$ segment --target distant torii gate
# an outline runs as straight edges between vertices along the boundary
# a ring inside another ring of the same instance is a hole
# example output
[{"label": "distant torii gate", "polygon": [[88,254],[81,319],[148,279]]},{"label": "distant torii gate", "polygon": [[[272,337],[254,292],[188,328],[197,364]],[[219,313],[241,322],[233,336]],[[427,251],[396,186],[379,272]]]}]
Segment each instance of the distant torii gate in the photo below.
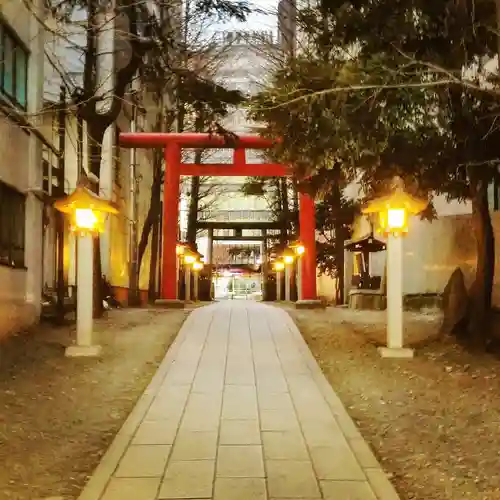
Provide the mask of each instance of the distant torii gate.
[{"label": "distant torii gate", "polygon": [[[176,271],[176,248],[178,229],[180,176],[242,176],[281,177],[291,175],[290,169],[280,164],[247,164],[245,149],[270,149],[276,142],[256,135],[241,135],[230,141],[224,136],[204,133],[120,133],[120,144],[125,147],[134,148],[164,148],[164,155],[166,163],[164,182],[162,257],[162,270],[161,299],[167,300],[177,300]],[[316,284],[315,208],[313,199],[307,193],[299,193],[299,217],[300,239],[306,250],[301,258],[302,272],[302,300],[317,300]],[[200,149],[215,148],[227,148],[234,149],[233,164],[197,164],[183,163],[181,158],[182,148]]]}]

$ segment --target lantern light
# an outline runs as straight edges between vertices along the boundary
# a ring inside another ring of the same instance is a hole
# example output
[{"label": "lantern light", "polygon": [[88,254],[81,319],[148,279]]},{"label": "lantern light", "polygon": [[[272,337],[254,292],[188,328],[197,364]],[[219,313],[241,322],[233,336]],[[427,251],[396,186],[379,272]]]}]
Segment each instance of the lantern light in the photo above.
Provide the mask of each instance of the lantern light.
[{"label": "lantern light", "polygon": [[79,184],[71,194],[62,199],[58,200],[54,203],[54,209],[71,216],[71,229],[75,231],[92,232],[102,232],[104,229],[104,220],[105,214],[117,214],[118,210],[115,205],[107,200],[102,199],[96,194],[91,191],[82,184]]},{"label": "lantern light", "polygon": [[389,208],[387,212],[387,225],[390,230],[401,230],[406,227],[407,211],[403,208]]},{"label": "lantern light", "polygon": [[295,254],[291,249],[287,248],[283,253],[282,257],[285,264],[289,265],[293,263],[295,256]]},{"label": "lantern light", "polygon": [[285,267],[285,266],[284,262],[280,261],[276,261],[274,264],[274,270],[277,271],[282,271]]},{"label": "lantern light", "polygon": [[193,270],[198,271],[200,271],[204,267],[203,263],[199,261],[196,261],[192,263]]},{"label": "lantern light", "polygon": [[94,231],[97,227],[99,221],[96,214],[92,209],[88,208],[77,208],[75,211],[74,221],[75,223],[75,228],[79,230],[85,230]]},{"label": "lantern light", "polygon": [[181,256],[186,252],[186,245],[182,243],[177,243],[176,248],[176,255]]},{"label": "lantern light", "polygon": [[400,180],[398,180],[393,194],[370,201],[363,210],[363,214],[378,214],[379,218],[379,231],[385,234],[398,234],[402,235],[408,233],[408,217],[411,215],[416,215],[422,212],[426,208],[428,201],[415,198],[404,191]]},{"label": "lantern light", "polygon": [[192,264],[196,262],[196,257],[193,253],[189,252],[184,254],[184,263],[190,265],[188,264]]},{"label": "lantern light", "polygon": [[305,252],[305,247],[300,241],[296,241],[292,243],[291,242],[290,247],[294,252],[297,256],[303,255]]}]

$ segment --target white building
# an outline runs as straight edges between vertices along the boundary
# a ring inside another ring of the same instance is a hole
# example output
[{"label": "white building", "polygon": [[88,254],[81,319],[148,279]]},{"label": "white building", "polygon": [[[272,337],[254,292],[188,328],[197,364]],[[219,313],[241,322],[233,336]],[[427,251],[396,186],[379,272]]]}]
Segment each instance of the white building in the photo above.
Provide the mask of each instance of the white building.
[{"label": "white building", "polygon": [[[12,332],[28,326],[37,320],[40,310],[42,249],[41,245],[43,204],[37,196],[42,186],[42,143],[47,142],[37,130],[41,121],[39,112],[42,108],[44,32],[35,17],[44,18],[44,0],[34,0],[26,4],[19,2],[0,2],[0,59],[3,63],[0,67],[0,280],[2,284],[0,291],[0,338]],[[27,10],[26,5],[30,5],[33,12]]]},{"label": "white building", "polygon": [[[136,223],[139,237],[149,208],[153,178],[153,150],[137,149],[135,182],[130,177],[131,149],[119,148],[118,139],[120,132],[130,132],[136,110],[136,131],[150,131],[156,120],[157,106],[152,106],[147,91],[140,88],[139,80],[135,79],[134,83],[124,97],[121,112],[116,122],[107,129],[103,140],[99,184],[101,197],[112,201],[118,205],[119,214],[108,218],[105,231],[100,237],[102,273],[108,278],[115,289],[119,300],[127,301],[129,282],[129,270],[131,250],[130,236],[131,228],[131,191],[135,192],[137,207]],[[61,82],[67,87],[69,93],[74,89],[82,86],[86,39],[85,30],[78,27],[78,21],[85,25],[87,17],[85,10],[75,10],[71,26],[56,26],[46,46],[46,82],[44,90],[46,103],[53,106],[58,101]],[[75,110],[69,105],[70,99],[69,95],[66,122],[65,159],[65,174],[64,187],[67,194],[77,186],[80,166],[87,172],[87,155],[88,141],[85,122],[79,123]],[[55,258],[55,226],[53,219],[46,231],[44,285],[50,288],[55,286],[56,265]],[[65,252],[65,276],[67,285],[71,287],[76,285],[75,237],[67,230]],[[120,27],[109,22],[110,30],[114,33],[111,38],[117,45],[106,62],[103,72],[112,75],[116,66],[120,64]],[[145,299],[148,286],[151,245],[147,245],[139,279],[139,287]],[[57,117],[55,113],[46,113],[45,132],[55,143],[58,139]]]},{"label": "white building", "polygon": [[[222,43],[227,44],[223,60],[216,73],[216,81],[227,88],[241,91],[246,96],[257,92],[266,80],[272,60],[270,54],[276,51],[275,42],[275,32],[247,30],[221,32],[219,38]],[[213,221],[238,222],[253,220],[264,221],[272,221],[272,216],[265,198],[257,196],[245,196],[241,191],[245,177],[213,177],[210,181],[220,186],[217,192],[217,199],[208,217],[202,215],[204,220]],[[255,133],[256,124],[248,119],[244,108],[237,108],[231,111],[222,124],[226,129],[237,134]],[[212,163],[232,163],[233,149],[215,151],[206,161]],[[260,151],[246,150],[246,163],[261,163],[263,160]],[[260,254],[260,242],[237,242],[224,241],[217,244],[226,246],[245,245],[255,246],[256,253]],[[208,242],[206,235],[201,235],[198,242],[199,250],[206,255]],[[188,207],[185,200],[181,207],[184,212]],[[228,230],[219,234],[228,236],[232,234]],[[184,222],[185,217],[181,216]]]}]

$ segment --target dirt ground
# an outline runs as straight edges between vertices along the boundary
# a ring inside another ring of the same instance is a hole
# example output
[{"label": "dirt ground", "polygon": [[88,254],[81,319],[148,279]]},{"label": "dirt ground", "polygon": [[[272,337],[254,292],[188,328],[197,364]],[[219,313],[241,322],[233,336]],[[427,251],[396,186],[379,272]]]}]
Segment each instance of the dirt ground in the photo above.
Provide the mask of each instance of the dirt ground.
[{"label": "dirt ground", "polygon": [[40,327],[30,333],[9,339],[0,346],[0,500],[33,500],[62,496],[64,500],[76,498],[153,375],[188,313],[180,310],[130,309],[109,311],[106,317],[98,321],[96,327],[97,337],[104,350],[103,359],[69,359],[64,356],[64,349],[74,335],[74,328],[58,328]]},{"label": "dirt ground", "polygon": [[500,362],[488,354],[472,354],[457,346],[453,339],[436,337],[440,319],[436,313],[421,314],[406,313],[405,322],[406,335],[412,345],[417,345],[416,358],[409,360],[380,359],[375,346],[385,341],[385,314],[381,312],[330,308],[320,311],[289,310],[327,377],[392,479],[402,499],[435,500],[500,500]]}]

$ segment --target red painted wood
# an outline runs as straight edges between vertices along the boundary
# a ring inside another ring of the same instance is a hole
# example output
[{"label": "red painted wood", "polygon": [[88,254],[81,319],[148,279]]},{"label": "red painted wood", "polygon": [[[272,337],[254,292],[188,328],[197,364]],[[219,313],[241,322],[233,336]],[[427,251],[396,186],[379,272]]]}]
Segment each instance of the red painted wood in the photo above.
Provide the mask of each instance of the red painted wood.
[{"label": "red painted wood", "polygon": [[179,195],[180,181],[179,168],[181,160],[181,150],[177,143],[171,143],[165,149],[165,160],[166,164],[164,182],[163,223],[162,254],[162,272],[161,295],[162,299],[173,300],[177,298],[177,262],[176,249],[178,229],[179,209]]},{"label": "red painted wood", "polygon": [[[240,135],[236,141],[228,141],[224,136],[201,133],[120,133],[120,145],[124,147],[147,148],[165,148],[166,168],[164,186],[162,257],[162,273],[161,294],[163,299],[177,299],[177,289],[176,248],[178,228],[180,175],[201,176],[249,176],[270,177],[288,176],[292,174],[291,170],[283,165],[275,164],[245,164],[245,149],[269,149],[281,140],[268,139],[255,135]],[[316,281],[315,207],[313,199],[302,192],[299,196],[299,206],[300,238],[306,250],[301,259],[302,271],[302,300],[313,300],[317,299]],[[181,148],[226,148],[235,149],[233,160],[234,164],[181,164]]]},{"label": "red painted wood", "polygon": [[187,176],[248,176],[271,177],[278,177],[290,175],[290,170],[283,165],[277,164],[246,164],[240,165],[236,164],[187,164],[183,163],[180,167],[180,174]]},{"label": "red painted wood", "polygon": [[233,153],[233,161],[234,165],[241,166],[246,164],[246,153],[245,149],[240,148],[236,148]]},{"label": "red painted wood", "polygon": [[307,194],[303,193],[299,193],[299,216],[300,240],[305,247],[305,251],[301,258],[302,272],[302,300],[317,300],[316,277],[317,272],[316,267],[315,211],[314,200]]},{"label": "red painted wood", "polygon": [[237,141],[229,141],[224,137],[219,135],[204,133],[150,133],[140,132],[134,133],[126,132],[120,134],[119,141],[122,147],[148,148],[159,147],[164,147],[170,143],[177,143],[180,147],[219,148],[227,148],[231,149],[235,148],[266,149],[271,147],[276,144],[280,140],[273,140],[255,135],[239,135]]}]

